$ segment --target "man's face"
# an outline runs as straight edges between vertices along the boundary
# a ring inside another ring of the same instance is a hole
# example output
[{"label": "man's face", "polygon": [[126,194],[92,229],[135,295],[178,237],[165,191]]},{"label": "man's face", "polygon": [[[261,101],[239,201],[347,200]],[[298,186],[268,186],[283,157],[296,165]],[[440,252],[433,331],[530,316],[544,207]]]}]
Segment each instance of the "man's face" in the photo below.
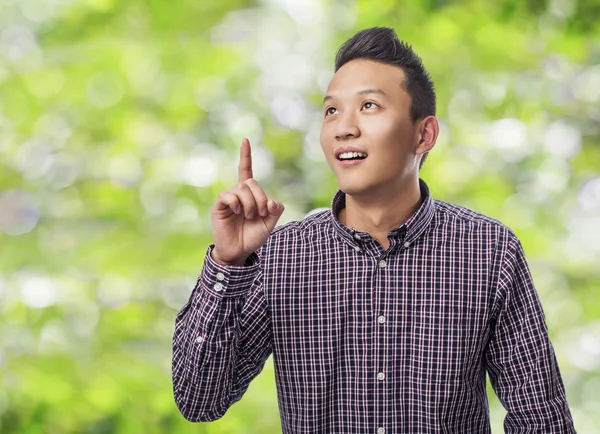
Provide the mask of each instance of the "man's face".
[{"label": "man's face", "polygon": [[410,97],[403,88],[404,72],[398,67],[367,60],[354,60],[346,64],[337,71],[329,85],[324,102],[323,111],[324,119],[321,132],[321,146],[337,180],[340,189],[347,194],[358,196],[397,192],[405,181],[418,172],[418,167],[420,159],[416,152],[419,139],[419,122],[413,123],[410,117]]}]

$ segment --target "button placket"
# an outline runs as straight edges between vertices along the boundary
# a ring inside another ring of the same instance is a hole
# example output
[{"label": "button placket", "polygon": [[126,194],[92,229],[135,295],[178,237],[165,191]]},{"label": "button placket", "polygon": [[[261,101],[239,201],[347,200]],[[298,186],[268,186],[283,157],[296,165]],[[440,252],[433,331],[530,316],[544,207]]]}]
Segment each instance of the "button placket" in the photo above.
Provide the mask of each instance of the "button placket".
[{"label": "button placket", "polygon": [[[377,284],[382,285],[382,290],[379,295],[375,309],[380,312],[385,312],[385,307],[387,298],[385,289],[386,285],[386,279],[385,279],[387,263],[387,251],[377,259],[375,271]],[[381,369],[386,369],[388,363],[387,360],[388,357],[385,343],[389,337],[387,336],[388,330],[383,326],[386,322],[386,316],[382,314],[376,317],[376,321],[378,325],[377,336],[381,346],[381,351],[378,351],[377,364]],[[376,373],[376,381],[378,384],[377,401],[381,403],[386,403],[387,387],[385,382],[386,378],[386,374],[383,370]],[[378,426],[376,432],[379,434],[385,434],[385,428]]]}]

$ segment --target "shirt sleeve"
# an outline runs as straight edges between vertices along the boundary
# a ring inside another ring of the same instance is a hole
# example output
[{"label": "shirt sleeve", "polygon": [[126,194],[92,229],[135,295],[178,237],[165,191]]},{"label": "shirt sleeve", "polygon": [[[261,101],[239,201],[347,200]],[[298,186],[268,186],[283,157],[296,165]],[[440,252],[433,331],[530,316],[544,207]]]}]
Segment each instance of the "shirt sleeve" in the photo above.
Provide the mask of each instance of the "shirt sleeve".
[{"label": "shirt sleeve", "polygon": [[486,365],[491,383],[499,399],[507,411],[504,427],[506,433],[542,432],[547,433],[575,433],[572,417],[567,403],[564,387],[552,345],[549,339],[543,311],[519,240],[513,235],[503,256],[498,285],[497,302],[497,315],[492,336],[486,351]]},{"label": "shirt sleeve", "polygon": [[272,351],[272,335],[268,310],[263,290],[261,264],[258,255],[252,254],[244,267],[227,267],[217,264],[211,257],[212,245],[208,251],[202,272],[190,299],[176,316],[173,340],[172,375],[174,395],[177,406],[185,418],[194,422],[215,420],[223,416],[229,407],[240,399],[253,379],[259,374]]}]

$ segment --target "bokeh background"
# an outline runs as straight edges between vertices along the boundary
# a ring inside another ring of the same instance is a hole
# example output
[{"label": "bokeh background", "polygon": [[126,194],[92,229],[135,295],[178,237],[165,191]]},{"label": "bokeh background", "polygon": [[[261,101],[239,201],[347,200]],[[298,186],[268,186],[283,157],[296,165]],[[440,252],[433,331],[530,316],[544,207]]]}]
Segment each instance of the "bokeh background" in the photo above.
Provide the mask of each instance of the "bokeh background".
[{"label": "bokeh background", "polygon": [[[599,0],[343,0],[218,0],[0,0],[0,432],[4,434],[266,433],[280,432],[271,362],[243,398],[217,423],[195,425],[183,420],[173,402],[170,378],[171,339],[175,315],[191,293],[210,240],[209,210],[218,192],[235,184],[239,140],[247,135],[254,146],[255,175],[269,193],[287,205],[282,222],[299,219],[312,210],[328,206],[336,187],[318,144],[323,92],[331,76],[336,48],[359,29],[377,25],[391,26],[420,53],[437,86],[441,137],[421,173],[436,198],[461,204],[505,222],[522,239],[541,298],[579,433],[600,433],[600,8]],[[502,432],[503,409],[491,392],[490,401],[494,432]]]}]

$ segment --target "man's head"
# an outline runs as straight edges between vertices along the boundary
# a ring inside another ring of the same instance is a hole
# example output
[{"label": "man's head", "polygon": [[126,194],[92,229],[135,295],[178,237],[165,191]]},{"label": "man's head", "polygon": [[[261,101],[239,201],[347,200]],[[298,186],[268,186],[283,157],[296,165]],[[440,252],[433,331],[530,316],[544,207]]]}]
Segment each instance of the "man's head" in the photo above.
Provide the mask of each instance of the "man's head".
[{"label": "man's head", "polygon": [[[409,46],[399,40],[391,28],[372,28],[360,32],[343,44],[337,53],[335,67],[336,72],[328,88],[324,103],[324,120],[321,135],[321,144],[342,190],[365,191],[391,182],[400,183],[409,176],[417,174],[429,151],[435,143],[439,129],[435,118],[436,100],[433,84],[420,59]],[[361,161],[340,161],[338,150],[347,150],[366,153],[368,157]]]}]

